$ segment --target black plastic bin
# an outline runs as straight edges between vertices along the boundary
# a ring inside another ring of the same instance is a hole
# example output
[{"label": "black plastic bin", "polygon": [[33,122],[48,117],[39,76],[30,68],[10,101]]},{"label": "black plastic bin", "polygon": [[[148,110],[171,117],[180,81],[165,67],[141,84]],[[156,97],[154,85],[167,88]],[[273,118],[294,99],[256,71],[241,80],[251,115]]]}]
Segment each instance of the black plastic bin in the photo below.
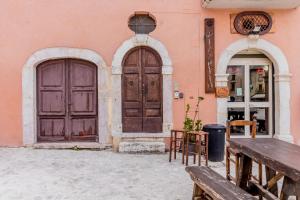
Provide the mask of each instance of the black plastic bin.
[{"label": "black plastic bin", "polygon": [[209,142],[208,143],[208,160],[211,161],[215,162],[219,162],[224,160],[225,141],[225,137],[226,127],[220,124],[206,124],[208,125],[204,125],[203,130],[204,131],[209,133],[208,138]]}]

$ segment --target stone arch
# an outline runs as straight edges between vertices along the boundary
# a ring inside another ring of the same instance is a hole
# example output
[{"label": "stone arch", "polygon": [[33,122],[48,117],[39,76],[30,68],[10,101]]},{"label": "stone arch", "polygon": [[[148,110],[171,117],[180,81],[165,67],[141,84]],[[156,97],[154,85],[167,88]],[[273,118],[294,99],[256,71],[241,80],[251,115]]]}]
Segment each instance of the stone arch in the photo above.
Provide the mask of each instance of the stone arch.
[{"label": "stone arch", "polygon": [[[136,34],[136,35],[127,40],[123,42],[114,55],[112,63],[112,127],[112,135],[126,137],[126,134],[122,133],[122,111],[121,104],[122,106],[121,89],[121,85],[122,63],[124,57],[128,51],[135,47],[141,46],[145,46],[149,47],[153,49],[160,55],[162,62],[163,89],[163,132],[156,134],[151,134],[147,133],[148,137],[152,136],[157,137],[169,137],[169,132],[173,125],[172,99],[173,90],[172,89],[172,76],[173,70],[172,63],[166,48],[160,41],[155,39],[148,35],[144,34]],[[129,134],[133,137],[146,136],[142,134]]]},{"label": "stone arch", "polygon": [[[290,129],[291,125],[290,116],[290,81],[291,75],[289,70],[289,66],[286,58],[283,52],[276,46],[270,42],[266,40],[255,37],[248,36],[249,38],[240,39],[229,45],[222,53],[219,60],[216,71],[216,86],[218,87],[227,86],[227,82],[228,74],[226,74],[227,66],[232,57],[240,51],[250,49],[259,51],[266,55],[273,63],[275,71],[274,77],[275,95],[275,137],[286,141],[293,142],[293,138]],[[218,123],[225,124],[227,117],[227,98],[217,98],[217,119]]]},{"label": "stone arch", "polygon": [[94,51],[86,49],[69,48],[61,47],[55,48],[47,48],[39,50],[32,54],[28,59],[23,67],[22,76],[22,99],[23,131],[23,144],[26,146],[30,146],[37,142],[37,132],[36,128],[37,124],[36,109],[36,67],[41,63],[48,60],[54,59],[69,58],[73,58],[85,60],[89,61],[93,63],[97,66],[98,70],[98,111],[99,115],[98,122],[98,129],[99,139],[100,143],[107,143],[109,130],[107,119],[108,119],[108,87],[109,75],[107,67],[103,59],[99,54]]}]

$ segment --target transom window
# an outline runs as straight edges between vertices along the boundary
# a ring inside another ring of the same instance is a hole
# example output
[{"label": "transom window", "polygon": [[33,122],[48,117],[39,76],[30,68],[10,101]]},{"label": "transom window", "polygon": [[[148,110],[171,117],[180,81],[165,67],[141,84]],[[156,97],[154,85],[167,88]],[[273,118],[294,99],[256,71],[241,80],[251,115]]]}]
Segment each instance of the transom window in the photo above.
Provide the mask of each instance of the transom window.
[{"label": "transom window", "polygon": [[128,25],[131,30],[138,34],[148,34],[156,29],[156,22],[154,18],[148,13],[137,13],[130,17]]},{"label": "transom window", "polygon": [[[228,120],[250,120],[257,119],[257,136],[272,136],[272,67],[272,63],[266,58],[233,58],[228,66],[227,71],[229,75],[228,80],[229,93],[228,102]],[[231,133],[240,136],[250,137],[250,132],[249,127],[238,127]]]}]

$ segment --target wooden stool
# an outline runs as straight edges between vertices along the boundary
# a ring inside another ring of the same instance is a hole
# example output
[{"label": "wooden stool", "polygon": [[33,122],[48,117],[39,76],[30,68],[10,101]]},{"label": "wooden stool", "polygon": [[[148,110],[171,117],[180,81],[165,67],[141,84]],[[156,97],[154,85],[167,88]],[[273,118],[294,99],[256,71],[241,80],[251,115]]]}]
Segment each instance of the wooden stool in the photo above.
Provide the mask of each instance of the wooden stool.
[{"label": "wooden stool", "polygon": [[[172,158],[172,151],[174,154],[174,159],[176,159],[176,151],[180,151],[179,150],[181,146],[182,154],[184,154],[184,150],[183,146],[184,142],[184,136],[186,132],[187,131],[181,130],[171,130],[170,144],[169,153],[169,162],[171,162]],[[182,163],[184,163],[183,157],[182,159]]]},{"label": "wooden stool", "polygon": [[[198,156],[198,166],[201,166],[201,158],[202,154],[205,158],[206,160],[206,166],[208,166],[208,134],[207,132],[199,131],[195,131],[191,132],[185,132],[184,136],[183,155],[183,165],[184,163],[184,156],[186,156],[185,161],[186,166],[188,166],[189,153],[190,155],[191,153],[194,157],[194,165],[196,162],[196,156]],[[198,149],[195,149],[195,152],[189,152],[189,148],[190,140],[191,137],[195,137],[195,144]]]}]

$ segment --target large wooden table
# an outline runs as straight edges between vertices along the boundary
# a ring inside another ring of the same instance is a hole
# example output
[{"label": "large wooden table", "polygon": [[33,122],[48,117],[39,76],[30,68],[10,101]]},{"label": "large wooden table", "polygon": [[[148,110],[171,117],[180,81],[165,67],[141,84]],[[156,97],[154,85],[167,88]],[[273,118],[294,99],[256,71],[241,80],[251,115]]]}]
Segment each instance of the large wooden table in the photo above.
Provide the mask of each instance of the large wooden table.
[{"label": "large wooden table", "polygon": [[[229,140],[229,145],[240,152],[241,156],[239,174],[237,181],[237,185],[251,193],[255,193],[254,191],[268,199],[276,199],[278,195],[277,181],[284,176],[284,179],[280,199],[284,200],[291,196],[297,196],[300,200],[300,146],[292,144],[272,138],[266,138],[246,139],[236,138]],[[266,174],[267,182],[265,185],[261,186],[250,180],[252,168],[252,160],[253,160],[266,166]]]}]

